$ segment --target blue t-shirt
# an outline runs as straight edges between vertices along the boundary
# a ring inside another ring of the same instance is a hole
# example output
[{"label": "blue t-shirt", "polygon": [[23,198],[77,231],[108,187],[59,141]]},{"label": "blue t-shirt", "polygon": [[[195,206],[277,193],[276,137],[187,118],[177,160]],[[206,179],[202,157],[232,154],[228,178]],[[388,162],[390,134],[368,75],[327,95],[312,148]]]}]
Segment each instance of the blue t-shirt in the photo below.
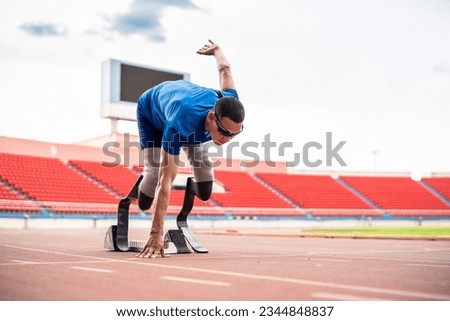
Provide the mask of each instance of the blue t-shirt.
[{"label": "blue t-shirt", "polygon": [[181,148],[184,144],[196,144],[206,142],[211,140],[209,132],[204,129],[204,125],[207,114],[213,108],[215,103],[222,96],[239,98],[236,89],[229,89],[221,91],[203,87],[184,80],[178,81],[166,81],[146,91],[140,98],[138,103],[139,113],[148,119],[149,124],[162,133],[162,148],[167,152],[173,155],[179,155]]}]

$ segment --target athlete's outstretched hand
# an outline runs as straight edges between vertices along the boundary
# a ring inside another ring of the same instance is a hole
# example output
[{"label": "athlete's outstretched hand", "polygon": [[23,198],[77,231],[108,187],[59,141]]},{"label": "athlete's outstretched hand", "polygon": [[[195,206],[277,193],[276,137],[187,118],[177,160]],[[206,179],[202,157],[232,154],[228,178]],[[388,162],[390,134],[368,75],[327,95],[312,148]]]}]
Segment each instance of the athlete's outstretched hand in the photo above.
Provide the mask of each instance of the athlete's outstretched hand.
[{"label": "athlete's outstretched hand", "polygon": [[151,233],[150,237],[147,243],[143,249],[137,256],[139,258],[155,258],[159,255],[161,255],[161,257],[166,257],[164,250],[168,247],[168,243],[166,242],[161,234],[155,234]]},{"label": "athlete's outstretched hand", "polygon": [[202,48],[197,51],[198,54],[207,55],[214,55],[215,50],[218,49],[219,49],[219,45],[215,43],[211,40],[208,40],[209,43],[206,43]]},{"label": "athlete's outstretched hand", "polygon": [[216,43],[211,40],[207,40],[209,41],[201,48],[197,52],[198,54],[210,56],[215,56],[217,68],[219,72],[220,89],[223,90],[228,89],[232,89],[236,88],[234,82],[230,68],[230,64],[227,59],[223,52],[222,48]]}]

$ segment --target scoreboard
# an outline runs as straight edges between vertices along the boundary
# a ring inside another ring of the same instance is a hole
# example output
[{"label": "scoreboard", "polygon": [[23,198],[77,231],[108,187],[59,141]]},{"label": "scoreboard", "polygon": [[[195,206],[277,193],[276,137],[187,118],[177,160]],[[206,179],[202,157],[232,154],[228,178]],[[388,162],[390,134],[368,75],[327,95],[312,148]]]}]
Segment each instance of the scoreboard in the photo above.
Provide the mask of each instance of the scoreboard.
[{"label": "scoreboard", "polygon": [[174,71],[135,64],[113,59],[109,59],[102,62],[101,106],[101,117],[119,120],[136,120],[136,103],[141,94],[148,89],[162,82],[170,80],[189,80],[190,76],[188,73]]}]

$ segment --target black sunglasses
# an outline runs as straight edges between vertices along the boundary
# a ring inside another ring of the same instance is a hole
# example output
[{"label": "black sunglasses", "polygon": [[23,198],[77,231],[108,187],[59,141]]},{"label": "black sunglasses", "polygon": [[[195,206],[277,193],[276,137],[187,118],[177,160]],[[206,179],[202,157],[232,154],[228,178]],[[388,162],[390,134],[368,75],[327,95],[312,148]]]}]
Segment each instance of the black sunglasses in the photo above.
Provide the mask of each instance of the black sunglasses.
[{"label": "black sunglasses", "polygon": [[217,125],[219,133],[224,136],[229,137],[233,137],[237,135],[242,132],[244,128],[243,123],[240,130],[240,131],[236,133],[232,133],[223,127],[220,123],[217,113],[215,113],[215,121]]}]

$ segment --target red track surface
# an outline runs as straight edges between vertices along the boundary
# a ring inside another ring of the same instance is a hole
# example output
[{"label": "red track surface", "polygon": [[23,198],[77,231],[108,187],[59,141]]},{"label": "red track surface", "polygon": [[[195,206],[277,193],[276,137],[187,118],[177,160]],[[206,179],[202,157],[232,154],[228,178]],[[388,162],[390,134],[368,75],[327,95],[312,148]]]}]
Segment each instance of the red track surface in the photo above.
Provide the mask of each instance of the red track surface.
[{"label": "red track surface", "polygon": [[[196,231],[199,240],[211,251],[207,254],[181,254],[162,259],[137,259],[134,253],[111,252],[103,249],[104,230],[98,229],[68,230],[1,230],[0,235],[0,300],[19,300],[23,301],[46,300],[88,300],[141,301],[148,300],[171,301],[215,301],[250,300],[273,301],[322,300],[450,300],[450,243],[446,241],[339,239],[286,237],[246,235],[211,235]],[[147,230],[138,230],[129,238],[146,239]]]}]

